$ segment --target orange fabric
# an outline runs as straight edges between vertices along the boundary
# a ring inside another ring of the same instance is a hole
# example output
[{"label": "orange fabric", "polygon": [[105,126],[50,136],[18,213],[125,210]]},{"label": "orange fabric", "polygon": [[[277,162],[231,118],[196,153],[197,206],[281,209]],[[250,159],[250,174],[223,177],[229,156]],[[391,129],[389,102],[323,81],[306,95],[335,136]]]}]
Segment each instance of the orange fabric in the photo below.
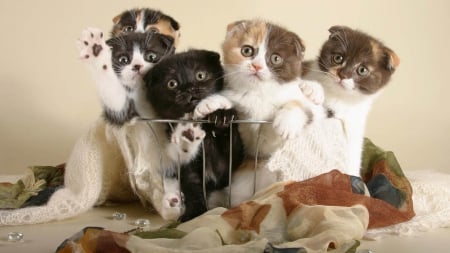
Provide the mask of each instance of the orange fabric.
[{"label": "orange fabric", "polygon": [[409,220],[415,215],[411,205],[405,212],[398,209],[386,202],[381,200],[362,195],[353,193],[351,188],[350,177],[335,170],[304,181],[291,183],[286,185],[284,190],[278,193],[278,196],[283,199],[284,205],[288,215],[296,208],[300,207],[302,204],[313,205],[348,206],[359,204],[365,205],[369,212],[369,228],[376,228],[395,224]]}]

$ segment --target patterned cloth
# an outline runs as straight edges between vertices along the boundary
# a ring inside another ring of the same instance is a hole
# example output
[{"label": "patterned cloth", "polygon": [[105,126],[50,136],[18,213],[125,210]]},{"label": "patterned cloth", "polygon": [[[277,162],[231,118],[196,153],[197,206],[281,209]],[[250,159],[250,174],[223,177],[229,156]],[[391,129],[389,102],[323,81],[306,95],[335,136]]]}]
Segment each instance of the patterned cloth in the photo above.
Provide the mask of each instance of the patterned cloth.
[{"label": "patterned cloth", "polygon": [[[363,237],[368,228],[378,228],[400,223],[411,219],[414,215],[411,187],[392,153],[382,151],[366,139],[363,181],[362,179],[343,174],[336,170],[299,182],[278,182],[256,194],[252,200],[231,209],[216,208],[190,221],[180,224],[175,227],[133,234],[126,234],[95,228],[87,228],[62,243],[57,249],[57,253],[74,252],[248,252],[306,252],[310,253],[321,252],[355,252],[359,244],[358,240]],[[367,189],[373,197],[368,196]]]}]

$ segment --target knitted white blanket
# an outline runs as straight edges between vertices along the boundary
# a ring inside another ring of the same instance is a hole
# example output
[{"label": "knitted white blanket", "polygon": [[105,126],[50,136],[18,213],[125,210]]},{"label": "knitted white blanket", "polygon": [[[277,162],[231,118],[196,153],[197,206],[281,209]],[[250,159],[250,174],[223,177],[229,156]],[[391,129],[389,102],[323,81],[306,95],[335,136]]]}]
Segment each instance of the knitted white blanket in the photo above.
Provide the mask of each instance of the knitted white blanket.
[{"label": "knitted white blanket", "polygon": [[15,225],[41,223],[53,220],[59,220],[75,216],[95,206],[103,203],[107,200],[118,200],[122,201],[133,200],[138,196],[144,206],[152,206],[165,219],[176,219],[180,214],[180,208],[164,202],[165,198],[164,183],[162,179],[160,168],[167,166],[168,158],[162,155],[159,144],[168,138],[155,138],[155,136],[165,136],[162,128],[156,126],[151,128],[146,122],[140,121],[130,123],[119,128],[108,125],[100,117],[86,133],[81,136],[75,145],[65,167],[64,188],[57,191],[52,195],[47,204],[42,206],[0,211],[0,225]]}]

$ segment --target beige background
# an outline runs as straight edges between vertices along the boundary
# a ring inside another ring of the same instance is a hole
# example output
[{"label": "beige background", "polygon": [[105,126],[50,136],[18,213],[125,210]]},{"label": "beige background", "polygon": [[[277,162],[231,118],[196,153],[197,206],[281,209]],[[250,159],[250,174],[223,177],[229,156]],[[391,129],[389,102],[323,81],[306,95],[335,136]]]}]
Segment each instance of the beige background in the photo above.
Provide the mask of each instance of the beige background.
[{"label": "beige background", "polygon": [[379,145],[396,153],[399,160],[405,170],[430,169],[450,172],[449,162],[450,158],[450,108],[448,98],[450,94],[449,70],[450,52],[450,1],[443,0],[429,1],[389,0],[367,1],[274,1],[270,0],[240,1],[235,0],[219,1],[204,0],[176,1],[96,1],[19,0],[0,2],[0,22],[2,29],[0,43],[1,54],[0,73],[0,174],[20,174],[29,165],[54,165],[66,161],[76,140],[101,113],[94,85],[85,66],[79,61],[75,42],[83,28],[93,26],[109,31],[114,16],[124,10],[134,7],[150,7],[160,9],[178,20],[182,26],[181,50],[192,47],[219,50],[227,24],[235,20],[258,17],[268,19],[298,33],[307,44],[306,59],[315,57],[321,44],[328,36],[327,30],[331,25],[341,24],[361,29],[381,39],[401,57],[401,63],[390,84],[376,103],[369,117],[367,135]]}]

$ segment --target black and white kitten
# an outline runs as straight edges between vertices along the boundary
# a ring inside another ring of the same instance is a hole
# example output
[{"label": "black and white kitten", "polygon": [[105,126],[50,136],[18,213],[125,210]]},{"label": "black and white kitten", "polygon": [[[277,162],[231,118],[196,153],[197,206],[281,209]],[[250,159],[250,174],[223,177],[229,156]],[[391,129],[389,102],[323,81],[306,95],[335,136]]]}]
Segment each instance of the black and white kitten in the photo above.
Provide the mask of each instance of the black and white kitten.
[{"label": "black and white kitten", "polygon": [[[145,88],[143,84],[143,75],[163,58],[173,53],[173,39],[165,35],[151,32],[147,33],[130,33],[104,41],[103,34],[99,29],[90,28],[83,31],[79,41],[80,57],[92,72],[104,110],[104,114],[107,124],[121,127],[114,130],[121,149],[122,155],[127,164],[129,181],[133,190],[145,206],[151,205],[158,211],[162,218],[171,220],[178,219],[183,212],[183,205],[178,183],[176,179],[167,176],[175,173],[178,165],[191,160],[201,141],[183,138],[182,133],[187,130],[195,136],[203,134],[198,129],[190,125],[177,126],[171,137],[171,141],[158,142],[158,136],[164,135],[165,131],[163,127],[152,126],[152,130],[145,122],[137,122],[130,120],[136,116],[147,118],[156,118],[152,105],[145,98]],[[134,148],[126,143],[134,143]]]},{"label": "black and white kitten", "polygon": [[173,54],[174,50],[173,45],[173,38],[162,34],[154,33],[131,33],[109,39],[108,41],[104,41],[103,34],[100,30],[94,28],[90,28],[82,32],[82,36],[80,40],[80,56],[87,64],[96,83],[104,111],[104,117],[109,123],[120,126],[137,116],[143,114],[150,114],[148,107],[145,103],[145,99],[141,99],[142,89],[142,77],[147,71],[163,58],[168,55]]},{"label": "black and white kitten", "polygon": [[[148,72],[144,79],[147,87],[147,98],[151,102],[156,113],[167,119],[180,119],[187,113],[192,113],[198,103],[205,98],[222,90],[223,86],[223,71],[220,61],[220,55],[215,52],[203,50],[190,50],[166,58]],[[204,140],[205,158],[204,162],[200,152],[190,163],[183,166],[180,174],[181,189],[184,194],[186,210],[180,221],[189,220],[205,212],[208,208],[203,195],[203,177],[205,177],[207,198],[212,191],[223,189],[229,184],[230,134],[230,126],[226,123],[235,116],[236,112],[232,109],[215,111],[207,117],[216,124],[204,123],[202,127],[206,134]],[[236,168],[242,161],[243,151],[242,141],[236,127],[232,129],[232,169]],[[207,174],[203,175],[203,161],[205,165]],[[188,139],[190,134],[186,131],[185,135]]]},{"label": "black and white kitten", "polygon": [[177,47],[178,45],[180,34],[180,26],[178,22],[170,16],[158,10],[147,8],[135,8],[133,9],[127,10],[114,17],[113,20],[114,25],[111,31],[111,36],[115,37],[132,32],[152,32],[164,34],[174,38],[174,47]]}]

